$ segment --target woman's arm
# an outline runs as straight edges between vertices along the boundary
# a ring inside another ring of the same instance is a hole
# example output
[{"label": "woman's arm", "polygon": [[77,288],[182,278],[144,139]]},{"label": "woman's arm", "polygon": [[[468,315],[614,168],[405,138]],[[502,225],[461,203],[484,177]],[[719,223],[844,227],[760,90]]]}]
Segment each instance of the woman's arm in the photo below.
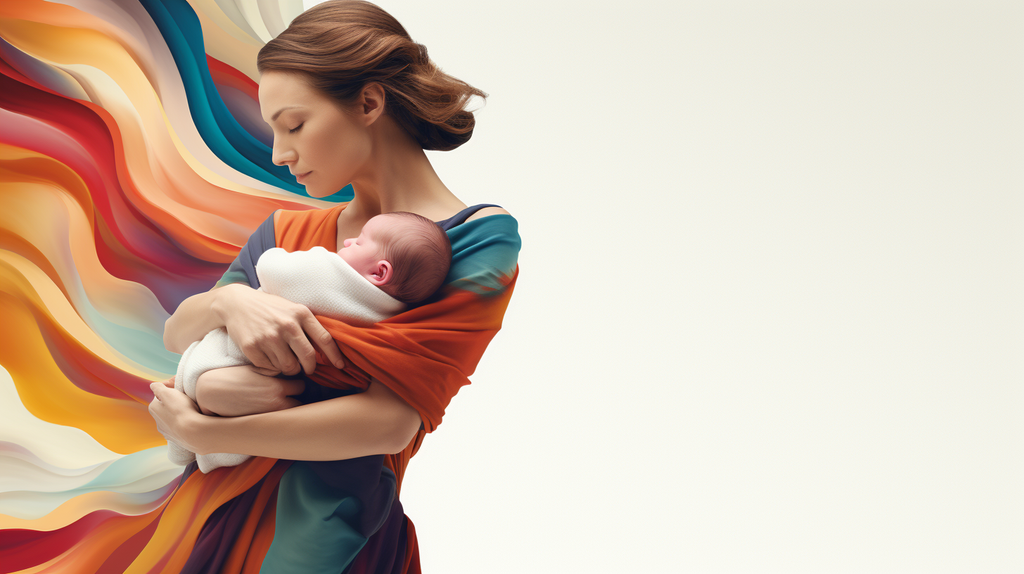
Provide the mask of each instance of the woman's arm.
[{"label": "woman's arm", "polygon": [[[167,438],[198,454],[228,452],[275,458],[299,460],[339,460],[379,454],[397,453],[406,447],[419,430],[421,423],[419,413],[383,384],[372,382],[365,392],[267,413],[229,418],[203,416],[187,396],[159,383],[151,385],[155,396],[148,409],[157,422],[158,430]],[[258,378],[264,376],[249,370],[249,377]]]},{"label": "woman's arm", "polygon": [[223,326],[242,352],[256,367],[292,375],[302,371],[309,375],[316,368],[314,344],[338,369],[344,366],[342,355],[330,334],[305,306],[291,302],[281,297],[256,290],[242,284],[230,284],[187,298],[165,323],[164,344],[171,352],[183,353],[192,342],[199,340],[213,329]]},{"label": "woman's arm", "polygon": [[224,319],[215,308],[220,308],[219,299],[225,295],[230,296],[230,291],[239,288],[249,288],[243,285],[235,284],[213,289],[207,292],[194,295],[184,300],[165,322],[163,340],[165,346],[169,351],[180,354],[184,352],[192,342],[198,341],[209,332],[224,325]]},{"label": "woman's arm", "polygon": [[[306,384],[300,379],[277,377],[275,372],[259,369],[250,365],[210,369],[198,376],[195,388],[195,401],[203,414],[233,417],[276,411],[297,406],[302,403],[293,396],[303,393]],[[261,376],[252,376],[253,372]]]}]

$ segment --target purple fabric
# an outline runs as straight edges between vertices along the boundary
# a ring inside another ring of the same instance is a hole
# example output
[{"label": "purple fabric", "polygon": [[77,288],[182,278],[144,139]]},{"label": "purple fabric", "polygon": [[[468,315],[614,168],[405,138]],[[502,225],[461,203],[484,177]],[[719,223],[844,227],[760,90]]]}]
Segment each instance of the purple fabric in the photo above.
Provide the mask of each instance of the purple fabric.
[{"label": "purple fabric", "polygon": [[[263,478],[251,488],[214,511],[202,529],[187,561],[181,570],[181,574],[217,574],[230,554],[231,545],[223,544],[224,540],[235,539],[245,522],[247,514],[266,478]],[[194,460],[188,467],[196,465]]]},{"label": "purple fabric", "polygon": [[403,507],[400,501],[396,499],[391,507],[386,520],[379,530],[371,537],[350,566],[345,570],[344,574],[401,574],[404,565],[407,546],[407,528],[408,520],[405,515]]}]

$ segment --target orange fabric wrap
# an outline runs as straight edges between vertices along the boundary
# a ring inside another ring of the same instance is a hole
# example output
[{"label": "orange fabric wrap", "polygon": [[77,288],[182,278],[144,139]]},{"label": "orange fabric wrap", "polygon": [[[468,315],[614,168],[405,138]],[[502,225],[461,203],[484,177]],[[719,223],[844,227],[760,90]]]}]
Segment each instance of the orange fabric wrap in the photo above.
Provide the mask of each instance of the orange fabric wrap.
[{"label": "orange fabric wrap", "polygon": [[[440,423],[445,409],[460,387],[467,384],[485,348],[499,329],[513,289],[515,277],[511,277],[507,288],[500,293],[485,296],[449,287],[444,292],[444,297],[368,327],[355,327],[338,320],[317,316],[322,325],[330,332],[347,359],[346,369],[339,371],[318,355],[318,366],[311,379],[322,385],[338,388],[366,388],[371,377],[383,383],[419,412],[426,432],[432,432]],[[308,250],[317,245],[333,251],[337,250],[337,219],[345,204],[328,210],[310,211],[278,211],[275,217],[276,245],[288,251]]]}]

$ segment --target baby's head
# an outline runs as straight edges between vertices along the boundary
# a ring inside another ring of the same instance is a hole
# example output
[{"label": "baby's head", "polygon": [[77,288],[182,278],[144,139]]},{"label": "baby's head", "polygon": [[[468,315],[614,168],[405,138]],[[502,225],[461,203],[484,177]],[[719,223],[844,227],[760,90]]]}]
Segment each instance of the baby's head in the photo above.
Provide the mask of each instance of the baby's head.
[{"label": "baby's head", "polygon": [[337,253],[358,272],[386,293],[405,303],[411,304],[419,302],[429,297],[443,284],[451,263],[451,245],[446,233],[435,223],[419,215],[407,212],[393,212],[372,217],[363,227],[358,237],[344,240],[343,246]]}]

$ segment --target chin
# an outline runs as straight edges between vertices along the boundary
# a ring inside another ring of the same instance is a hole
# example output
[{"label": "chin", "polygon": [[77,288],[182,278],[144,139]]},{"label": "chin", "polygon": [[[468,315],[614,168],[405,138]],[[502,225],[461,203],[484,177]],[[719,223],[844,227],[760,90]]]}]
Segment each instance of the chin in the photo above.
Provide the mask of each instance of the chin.
[{"label": "chin", "polygon": [[337,192],[337,190],[322,189],[314,187],[306,187],[306,192],[308,196],[312,198],[319,199],[330,196]]},{"label": "chin", "polygon": [[334,195],[344,189],[347,184],[335,187],[333,186],[319,186],[315,185],[311,186],[306,186],[305,189],[308,196],[312,198],[319,199]]}]

